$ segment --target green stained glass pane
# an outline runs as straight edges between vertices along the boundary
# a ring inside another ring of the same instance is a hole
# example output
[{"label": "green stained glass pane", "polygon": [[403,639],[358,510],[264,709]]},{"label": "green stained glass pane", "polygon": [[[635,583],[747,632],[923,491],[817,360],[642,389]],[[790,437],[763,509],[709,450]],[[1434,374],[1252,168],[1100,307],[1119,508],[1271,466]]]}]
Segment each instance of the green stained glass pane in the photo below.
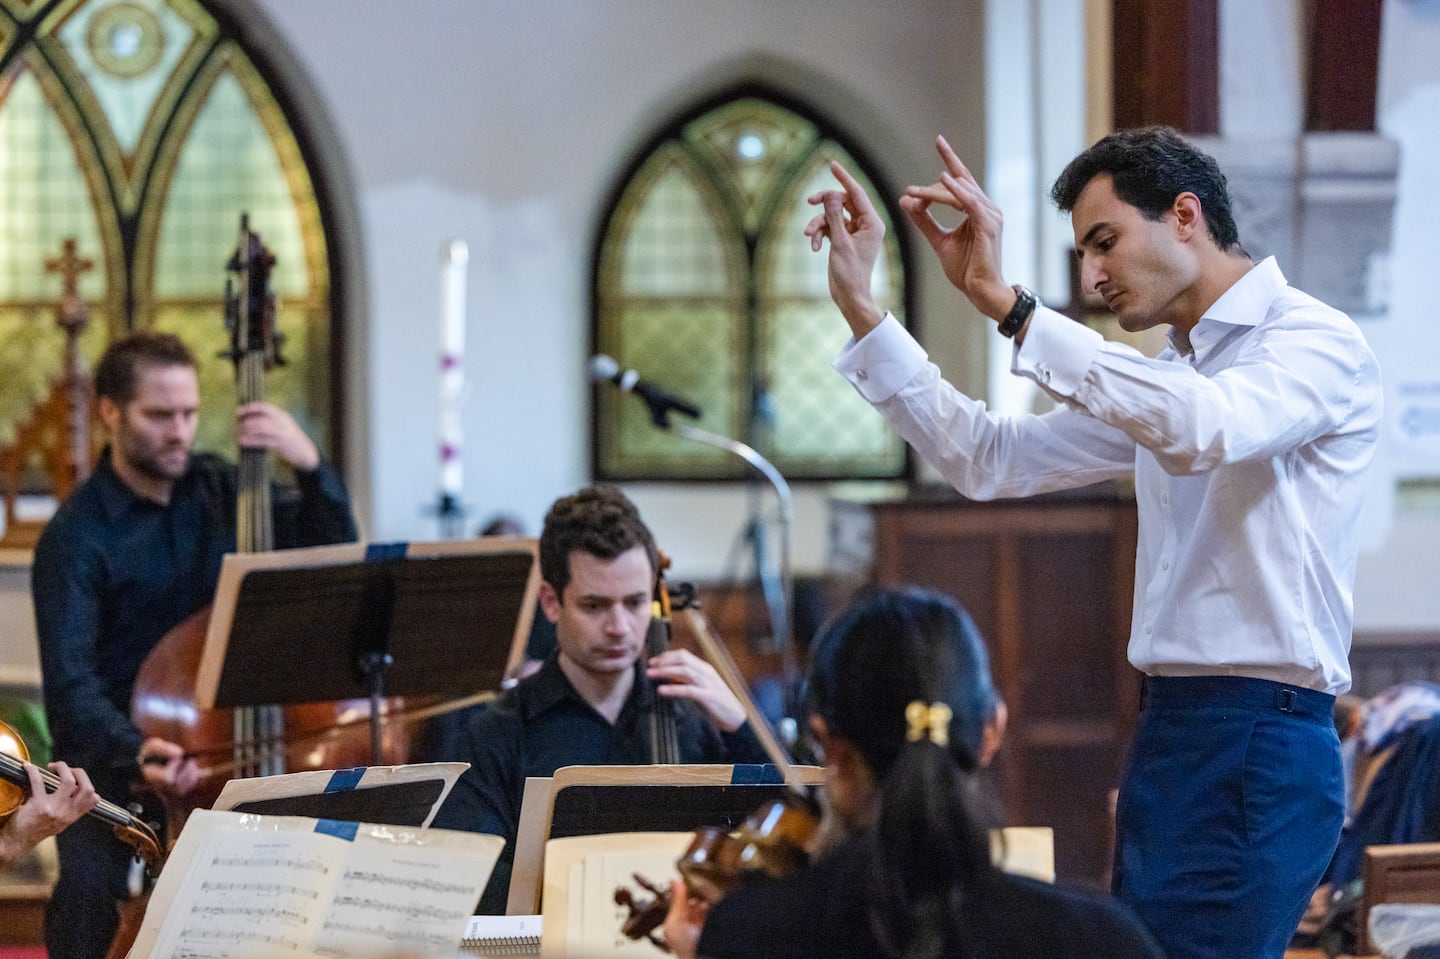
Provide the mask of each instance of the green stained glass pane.
[{"label": "green stained glass pane", "polygon": [[[218,355],[229,348],[229,333],[225,330],[219,304],[214,307],[163,307],[157,313],[154,328],[180,336],[197,356],[202,405],[196,448],[234,458],[236,451],[234,435],[234,412],[236,404],[235,371],[233,364]],[[327,415],[329,388],[323,363],[294,362],[268,371],[265,384],[265,398],[291,413],[322,450],[328,446]],[[296,357],[312,355],[315,341],[324,337],[325,317],[281,305],[277,311],[277,327],[287,338],[287,352]]]},{"label": "green stained glass pane", "polygon": [[66,21],[59,34],[68,54],[100,104],[118,145],[127,153],[134,151],[154,105],[195,34],[193,27],[161,0],[117,0],[113,2],[85,4]]},{"label": "green stained glass pane", "polygon": [[259,233],[277,260],[271,283],[277,294],[303,297],[312,293],[300,212],[276,147],[236,75],[227,71],[216,81],[186,141],[167,198],[159,235],[154,289],[158,297],[218,297],[224,285],[224,268],[236,246],[240,213],[249,213],[251,228]]},{"label": "green stained glass pane", "polygon": [[743,198],[746,231],[751,234],[757,229],[761,210],[773,191],[776,182],[798,158],[802,157],[812,148],[817,136],[815,125],[790,111],[759,99],[745,98],[717,108],[686,126],[685,137],[701,149],[708,160],[729,175]]},{"label": "green stained glass pane", "polygon": [[660,160],[662,168],[646,188],[625,234],[618,241],[623,247],[621,276],[624,293],[638,295],[719,294],[728,289],[725,248],[712,214],[695,183],[681,165]]},{"label": "green stained glass pane", "polygon": [[[94,203],[69,136],[47,101],[34,75],[23,67],[11,76],[8,93],[4,92],[5,77],[0,80],[0,199],[0,302],[55,300],[60,292],[60,278],[44,271],[46,261],[57,256],[64,238],[75,237],[79,256],[99,260],[102,248]],[[79,279],[79,293],[82,298],[93,302],[105,296],[104,270],[98,267]]]},{"label": "green stained glass pane", "polygon": [[764,351],[769,387],[775,411],[772,454],[777,466],[789,475],[894,475],[897,456],[903,461],[903,449],[895,433],[846,380],[834,373],[830,362],[850,337],[846,326],[828,300],[823,303],[794,303],[780,306],[767,316]]},{"label": "green stained glass pane", "polygon": [[[54,308],[47,306],[28,307],[0,306],[0,448],[10,445],[16,437],[16,433],[34,414],[37,408],[50,394],[64,367],[65,335],[54,319]],[[89,323],[81,336],[80,347],[82,361],[88,370],[104,349],[108,319],[103,312],[91,310]]]},{"label": "green stained glass pane", "polygon": [[[813,192],[836,187],[827,163],[839,158],[877,198],[869,176],[837,142],[819,137],[817,124],[786,108],[753,96],[722,105],[683,124],[639,169],[616,205],[600,260],[597,341],[603,351],[705,407],[704,429],[753,444],[787,475],[795,478],[898,477],[905,467],[904,445],[829,364],[850,334],[829,298],[826,255],[812,253],[801,231],[816,210],[805,201]],[[684,443],[651,425],[643,404],[603,390],[597,412],[597,467],[608,478],[710,478],[746,476],[748,468],[731,456]],[[879,213],[890,229],[873,281],[877,296],[903,320],[903,270],[890,209],[882,203]]]},{"label": "green stained glass pane", "polygon": [[[616,357],[622,367],[638,369],[658,385],[697,403],[704,414],[698,425],[713,432],[730,435],[738,428],[735,404],[736,384],[742,382],[737,366],[739,322],[735,307],[723,302],[631,301],[623,308],[613,341],[602,343],[602,350]],[[613,424],[606,465],[612,475],[682,476],[695,471],[706,472],[725,468],[727,454],[680,438],[653,425],[641,400],[608,389],[601,394],[604,420]]]}]

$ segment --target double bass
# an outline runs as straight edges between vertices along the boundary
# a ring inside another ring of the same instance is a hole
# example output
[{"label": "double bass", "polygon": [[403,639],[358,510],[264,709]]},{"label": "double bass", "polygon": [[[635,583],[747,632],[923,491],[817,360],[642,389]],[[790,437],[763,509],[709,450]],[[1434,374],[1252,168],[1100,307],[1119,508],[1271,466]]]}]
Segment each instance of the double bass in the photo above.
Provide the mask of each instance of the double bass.
[{"label": "double bass", "polygon": [[[284,706],[271,705],[203,710],[195,702],[195,685],[211,612],[208,606],[173,628],[150,652],[137,675],[130,716],[142,733],[178,744],[201,764],[201,781],[191,793],[179,798],[165,797],[168,840],[173,842],[191,809],[211,806],[228,779],[270,775],[296,770],[344,768],[373,762],[367,730],[368,700],[357,700]],[[234,287],[227,280],[226,323],[232,336],[228,356],[236,366],[237,399],[240,405],[264,400],[265,372],[282,362],[283,337],[276,329],[275,298],[268,284],[276,260],[242,214],[236,251],[227,268],[236,275]],[[239,450],[236,542],[238,552],[261,552],[275,548],[268,450],[243,447]],[[409,743],[402,724],[387,725],[381,760],[388,763],[404,763]],[[339,725],[347,728],[345,734],[331,734]],[[395,708],[397,700],[386,700],[387,707]]]}]

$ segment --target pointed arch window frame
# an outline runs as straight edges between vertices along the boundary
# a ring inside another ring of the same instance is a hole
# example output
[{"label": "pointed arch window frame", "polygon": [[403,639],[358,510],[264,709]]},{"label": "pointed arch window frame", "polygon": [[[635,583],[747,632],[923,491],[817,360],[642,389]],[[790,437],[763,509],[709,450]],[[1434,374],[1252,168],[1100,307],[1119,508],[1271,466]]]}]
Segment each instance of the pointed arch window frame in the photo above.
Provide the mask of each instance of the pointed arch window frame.
[{"label": "pointed arch window frame", "polygon": [[[919,331],[914,299],[915,255],[890,181],[859,140],[813,104],[762,82],[744,81],[697,100],[657,126],[625,164],[600,208],[592,245],[590,296],[590,352],[605,352],[612,337],[607,327],[606,301],[617,278],[616,253],[609,242],[618,225],[635,216],[642,203],[625,206],[631,190],[659,154],[678,145],[683,151],[687,126],[731,104],[754,99],[792,113],[815,131],[804,156],[792,159],[786,183],[792,183],[816,153],[832,143],[852,163],[851,172],[859,175],[887,222],[887,255],[899,271],[897,315],[912,333]],[[617,466],[609,448],[623,429],[654,429],[635,401],[610,389],[593,390],[589,416],[590,468],[593,477],[608,481],[732,482],[753,478],[746,464],[722,456],[703,466],[706,450],[675,437],[677,466],[654,468],[654,463]],[[767,295],[760,287],[765,270],[775,264],[758,259],[779,239],[762,227],[754,236],[745,235],[743,288],[729,288],[729,299],[745,306],[744,329],[729,346],[748,353],[737,359],[747,368],[742,384],[730,390],[729,400],[745,426],[735,438],[760,448],[752,422],[755,412],[756,374],[764,359],[756,343],[759,305]],[[780,470],[793,481],[911,480],[914,475],[914,458],[909,446],[893,436],[893,465],[881,470],[840,468],[796,469],[784,463]],[[743,228],[744,213],[726,200],[729,190],[704,182],[697,189],[712,194],[711,205],[726,209],[732,228],[737,221]],[[772,191],[772,202],[761,217],[764,222],[778,217],[784,189]],[[843,330],[845,323],[831,303],[835,328]],[[652,373],[634,363],[641,373],[663,381],[663,370]],[[792,242],[805,243],[797,223]],[[824,253],[815,256],[824,273]],[[621,411],[627,402],[633,406],[627,415]],[[826,372],[841,383],[838,373]],[[702,419],[698,425],[713,430]],[[823,357],[828,368],[831,354]]]},{"label": "pointed arch window frame", "polygon": [[[302,166],[323,250],[316,261],[314,244],[305,243],[308,273],[323,262],[325,282],[320,298],[325,318],[326,356],[317,359],[326,387],[317,412],[324,416],[324,455],[343,462],[347,446],[347,334],[351,316],[364,302],[358,207],[340,140],[318,94],[285,40],[251,0],[164,0],[170,12],[189,5],[208,17],[214,29],[186,20],[197,32],[181,56],[187,80],[178,91],[167,89],[154,106],[167,112],[158,136],[147,121],[132,158],[150,169],[167,168],[162,193],[173,187],[176,163],[160,154],[184,150],[171,136],[175,124],[189,128],[202,105],[194,102],[194,85],[202,81],[213,88],[217,60],[236,56],[265,89],[292,142],[295,160]],[[49,88],[45,97],[65,126],[88,183],[97,224],[102,233],[102,250],[90,251],[104,277],[105,298],[96,311],[109,323],[105,339],[155,319],[154,273],[165,200],[148,197],[148,179],[125,208],[126,184],[115,182],[111,171],[124,164],[104,131],[97,131],[86,113],[105,114],[81,73],[46,49],[63,45],[55,30],[55,19],[70,15],[87,0],[0,0],[0,77],[9,77],[16,59],[26,58],[32,77]],[[216,290],[223,289],[223,263],[216,268]],[[142,269],[151,271],[144,285],[134,282]],[[257,117],[268,127],[266,112],[257,109]]]}]

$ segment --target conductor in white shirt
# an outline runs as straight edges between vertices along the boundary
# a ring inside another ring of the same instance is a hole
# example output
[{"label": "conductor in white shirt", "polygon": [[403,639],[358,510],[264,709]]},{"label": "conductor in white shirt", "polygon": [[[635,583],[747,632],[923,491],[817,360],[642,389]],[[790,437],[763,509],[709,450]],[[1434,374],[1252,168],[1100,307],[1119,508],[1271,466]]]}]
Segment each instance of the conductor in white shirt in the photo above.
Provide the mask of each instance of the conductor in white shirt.
[{"label": "conductor in white shirt", "polygon": [[[1133,476],[1140,522],[1129,660],[1146,675],[1143,704],[1120,789],[1113,889],[1149,926],[1171,959],[1279,957],[1335,847],[1342,822],[1342,777],[1332,698],[1348,689],[1357,529],[1367,470],[1379,435],[1382,392],[1377,360],[1349,317],[1288,285],[1273,257],[1254,265],[1239,243],[1225,182],[1214,160],[1165,127],[1110,134],[1069,163],[1050,195],[1071,217],[1084,290],[1099,293],[1127,332],[1168,325],[1169,347],[1151,359],[1045,307],[1028,290],[1005,282],[1000,263],[1002,215],[942,137],[937,143],[944,169],[937,183],[909,187],[899,203],[934,249],[950,281],[1013,342],[1012,372],[1036,382],[1059,406],[1045,415],[999,417],[943,380],[920,346],[871,297],[871,276],[885,229],[859,184],[838,163],[831,166],[842,187],[810,198],[824,209],[805,229],[816,252],[829,240],[830,290],[854,336],[834,365],[959,492],[974,499],[1017,497]],[[931,213],[936,206],[959,211],[958,226],[945,227]]]}]

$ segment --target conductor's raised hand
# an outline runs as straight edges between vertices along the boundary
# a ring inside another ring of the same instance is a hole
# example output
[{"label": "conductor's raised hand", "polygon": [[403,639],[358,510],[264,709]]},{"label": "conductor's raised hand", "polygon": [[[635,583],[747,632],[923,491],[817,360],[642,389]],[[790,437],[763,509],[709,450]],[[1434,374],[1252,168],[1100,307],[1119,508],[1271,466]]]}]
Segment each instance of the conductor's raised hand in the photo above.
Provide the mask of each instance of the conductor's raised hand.
[{"label": "conductor's raised hand", "polygon": [[717,729],[727,733],[735,732],[746,720],[744,707],[712,665],[687,650],[672,648],[648,660],[646,667],[648,676],[659,683],[657,689],[660,695],[691,700]]},{"label": "conductor's raised hand", "polygon": [[[899,205],[936,252],[946,276],[984,314],[998,320],[1013,306],[1017,294],[1004,281],[1001,269],[1002,212],[983,191],[971,173],[943,137],[937,137],[937,149],[945,167],[938,181],[929,185],[907,187]],[[933,215],[931,207],[938,204],[962,213],[960,224],[947,229]]]},{"label": "conductor's raised hand", "polygon": [[287,412],[269,403],[261,401],[242,404],[237,410],[237,440],[240,447],[271,450],[290,466],[302,472],[311,472],[319,465],[320,457],[316,446]]},{"label": "conductor's raised hand", "polygon": [[808,203],[822,207],[823,212],[811,219],[803,231],[810,238],[812,251],[819,252],[827,237],[830,242],[828,269],[830,294],[858,340],[885,319],[871,293],[872,274],[883,244],[885,226],[859,182],[839,162],[832,161],[829,167],[843,189],[823,191],[809,196]]}]

